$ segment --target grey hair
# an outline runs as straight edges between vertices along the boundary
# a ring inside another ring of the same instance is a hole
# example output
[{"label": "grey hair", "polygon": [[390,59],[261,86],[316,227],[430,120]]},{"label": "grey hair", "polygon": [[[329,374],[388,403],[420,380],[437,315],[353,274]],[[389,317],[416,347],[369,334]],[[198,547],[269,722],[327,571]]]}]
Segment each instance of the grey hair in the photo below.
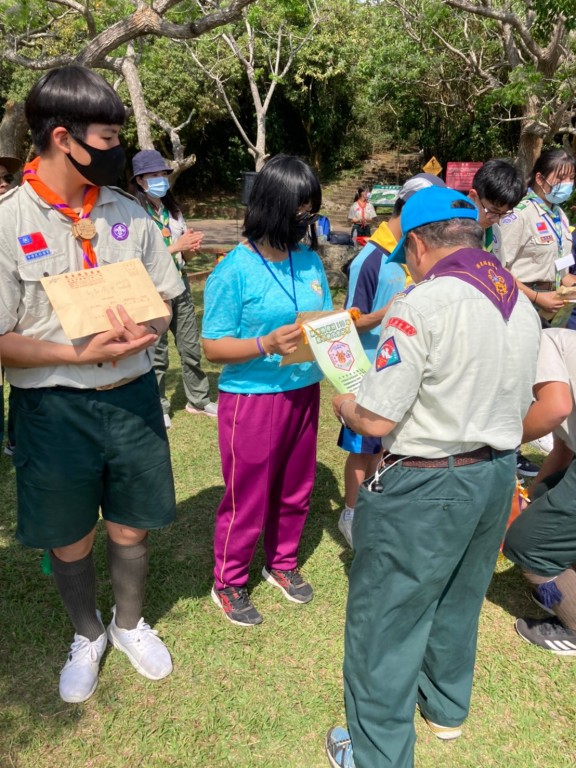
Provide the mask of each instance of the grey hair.
[{"label": "grey hair", "polygon": [[434,248],[454,247],[483,248],[484,231],[477,221],[467,218],[456,218],[423,225],[409,230],[425,242],[427,246]]}]

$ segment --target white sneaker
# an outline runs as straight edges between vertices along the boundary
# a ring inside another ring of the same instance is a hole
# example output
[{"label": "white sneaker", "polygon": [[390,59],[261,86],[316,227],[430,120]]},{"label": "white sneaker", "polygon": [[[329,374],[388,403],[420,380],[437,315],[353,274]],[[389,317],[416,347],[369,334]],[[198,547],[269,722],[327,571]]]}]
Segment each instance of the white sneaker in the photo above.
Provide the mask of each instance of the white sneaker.
[{"label": "white sneaker", "polygon": [[169,415],[168,414],[164,414],[164,423],[167,430],[171,428],[171,419]]},{"label": "white sneaker", "polygon": [[536,449],[548,455],[552,450],[553,446],[553,435],[554,434],[550,433],[530,442],[529,444]]},{"label": "white sneaker", "polygon": [[350,547],[353,548],[352,537],[352,524],[354,516],[354,509],[349,507],[345,507],[340,516],[338,523],[338,527],[343,536]]},{"label": "white sneaker", "polygon": [[107,630],[109,640],[114,647],[126,654],[132,664],[138,672],[149,679],[158,680],[168,676],[172,671],[173,667],[170,654],[166,647],[157,635],[157,631],[152,629],[141,617],[135,629],[130,630],[119,628],[115,622],[116,605],[112,610],[112,620]]},{"label": "white sneaker", "polygon": [[203,414],[212,417],[217,417],[218,410],[217,403],[209,401],[203,409],[197,408],[190,403],[186,403],[185,408],[186,412],[190,414]]},{"label": "white sneaker", "polygon": [[103,633],[95,641],[91,641],[86,637],[76,634],[71,645],[67,661],[60,674],[59,691],[61,698],[67,703],[79,703],[88,699],[94,692],[98,683],[99,664],[106,649],[108,639],[103,626]]}]

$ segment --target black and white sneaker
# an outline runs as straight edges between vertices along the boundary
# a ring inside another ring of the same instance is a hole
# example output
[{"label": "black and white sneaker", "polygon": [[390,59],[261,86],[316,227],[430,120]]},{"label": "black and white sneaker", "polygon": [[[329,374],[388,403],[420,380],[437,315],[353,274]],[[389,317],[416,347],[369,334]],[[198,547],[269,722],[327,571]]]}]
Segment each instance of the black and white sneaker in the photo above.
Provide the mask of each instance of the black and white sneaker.
[{"label": "black and white sneaker", "polygon": [[521,453],[517,452],[516,456],[517,460],[516,469],[517,474],[522,477],[536,477],[540,470],[540,466],[530,461]]},{"label": "black and white sneaker", "polygon": [[232,586],[221,589],[217,589],[215,584],[211,591],[211,595],[213,602],[223,610],[224,614],[230,622],[238,626],[242,626],[249,627],[258,625],[263,621],[262,617],[252,603],[249,597],[247,589],[243,587],[236,587]]},{"label": "black and white sneaker", "polygon": [[522,638],[528,642],[559,655],[576,656],[576,631],[567,628],[556,618],[548,619],[518,619],[515,623],[515,629]]}]

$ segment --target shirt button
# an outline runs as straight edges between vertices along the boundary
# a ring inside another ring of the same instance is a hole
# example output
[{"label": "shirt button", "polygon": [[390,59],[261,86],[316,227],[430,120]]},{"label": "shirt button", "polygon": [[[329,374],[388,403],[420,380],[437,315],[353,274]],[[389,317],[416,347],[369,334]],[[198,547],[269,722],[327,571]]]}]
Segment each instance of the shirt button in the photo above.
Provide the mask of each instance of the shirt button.
[{"label": "shirt button", "polygon": [[48,277],[49,275],[49,273],[48,272],[44,272],[43,275],[44,277]]},{"label": "shirt button", "polygon": [[103,366],[103,362],[102,364],[101,362],[97,364],[97,367],[101,368]]}]

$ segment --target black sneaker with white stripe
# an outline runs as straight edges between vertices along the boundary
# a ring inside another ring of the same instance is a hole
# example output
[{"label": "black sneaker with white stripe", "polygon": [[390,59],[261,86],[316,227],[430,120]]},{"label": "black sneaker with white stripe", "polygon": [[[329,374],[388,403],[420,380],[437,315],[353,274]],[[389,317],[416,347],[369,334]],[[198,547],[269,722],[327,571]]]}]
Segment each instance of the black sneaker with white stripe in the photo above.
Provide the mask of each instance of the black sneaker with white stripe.
[{"label": "black sneaker with white stripe", "polygon": [[526,641],[559,655],[576,656],[576,631],[567,628],[556,618],[548,619],[518,619],[515,623],[515,628],[518,634]]}]

